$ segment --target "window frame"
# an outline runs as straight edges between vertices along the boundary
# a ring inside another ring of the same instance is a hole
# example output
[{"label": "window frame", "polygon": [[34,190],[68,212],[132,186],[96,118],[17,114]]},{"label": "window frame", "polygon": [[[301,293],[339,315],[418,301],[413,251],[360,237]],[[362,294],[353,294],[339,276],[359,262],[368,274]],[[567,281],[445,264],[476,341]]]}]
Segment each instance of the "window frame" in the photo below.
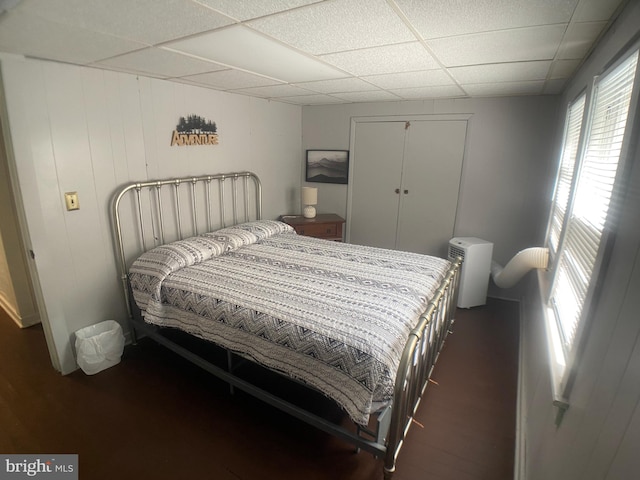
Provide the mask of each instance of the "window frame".
[{"label": "window frame", "polygon": [[[640,94],[640,41],[627,49],[603,69],[602,73],[594,78],[588,87],[577,94],[567,106],[564,123],[561,149],[545,238],[545,246],[550,247],[550,236],[556,210],[556,195],[565,151],[570,118],[570,109],[585,95],[585,102],[569,196],[556,249],[550,248],[549,270],[541,275],[541,297],[544,313],[551,365],[553,400],[555,405],[561,408],[555,423],[559,424],[565,411],[569,406],[569,397],[578,371],[578,367],[588,339],[589,332],[601,292],[613,246],[620,213],[618,208],[627,190],[626,180],[630,166],[629,156],[632,140],[640,122],[640,106],[638,102]],[[580,173],[587,151],[592,131],[595,98],[599,84],[633,55],[638,55],[635,69],[631,95],[622,142],[608,208],[586,294],[570,349],[566,351],[562,346],[559,322],[551,304],[551,298],[558,276],[558,265],[563,249],[570,217],[573,210]]]}]

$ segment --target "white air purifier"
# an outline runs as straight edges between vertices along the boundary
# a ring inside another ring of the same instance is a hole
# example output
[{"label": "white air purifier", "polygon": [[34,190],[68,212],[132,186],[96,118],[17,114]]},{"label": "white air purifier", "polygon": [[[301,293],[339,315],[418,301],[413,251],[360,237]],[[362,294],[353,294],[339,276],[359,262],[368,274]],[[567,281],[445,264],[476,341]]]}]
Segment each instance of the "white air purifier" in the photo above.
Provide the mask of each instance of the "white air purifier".
[{"label": "white air purifier", "polygon": [[450,240],[449,245],[448,256],[450,260],[454,260],[458,256],[462,257],[463,261],[461,269],[459,290],[457,304],[458,308],[469,308],[485,304],[490,274],[493,248],[493,243],[474,237],[457,237]]}]

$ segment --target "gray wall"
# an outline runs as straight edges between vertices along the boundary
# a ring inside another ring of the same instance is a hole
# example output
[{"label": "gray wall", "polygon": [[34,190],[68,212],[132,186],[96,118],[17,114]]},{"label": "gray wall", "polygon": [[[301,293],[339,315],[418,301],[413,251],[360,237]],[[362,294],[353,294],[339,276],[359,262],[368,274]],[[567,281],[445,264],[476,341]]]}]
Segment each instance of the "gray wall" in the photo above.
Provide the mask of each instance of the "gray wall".
[{"label": "gray wall", "polygon": [[[351,117],[447,114],[471,114],[469,124],[455,231],[455,236],[476,236],[494,243],[494,260],[504,265],[517,251],[542,244],[547,220],[551,190],[549,179],[554,167],[553,149],[559,97],[554,96],[539,96],[381,103],[325,106],[309,106],[303,108],[303,149],[349,149]],[[348,186],[313,184],[319,188],[318,212],[346,215]],[[510,298],[520,298],[519,289],[503,290],[492,287],[492,295]]]},{"label": "gray wall", "polygon": [[[524,447],[522,453],[522,478],[529,480],[616,480],[640,477],[640,327],[639,317],[640,305],[640,137],[637,130],[633,136],[632,153],[628,159],[628,187],[619,211],[619,223],[615,231],[615,242],[610,260],[604,267],[604,282],[600,299],[594,307],[583,355],[579,363],[576,380],[570,395],[570,407],[559,427],[554,424],[556,410],[552,403],[548,356],[539,291],[535,276],[523,303],[523,344],[521,372],[522,388],[521,394]],[[561,110],[608,65],[640,31],[640,2],[635,1],[630,3],[571,83],[562,100]],[[562,119],[557,126],[558,133],[562,128]]]}]

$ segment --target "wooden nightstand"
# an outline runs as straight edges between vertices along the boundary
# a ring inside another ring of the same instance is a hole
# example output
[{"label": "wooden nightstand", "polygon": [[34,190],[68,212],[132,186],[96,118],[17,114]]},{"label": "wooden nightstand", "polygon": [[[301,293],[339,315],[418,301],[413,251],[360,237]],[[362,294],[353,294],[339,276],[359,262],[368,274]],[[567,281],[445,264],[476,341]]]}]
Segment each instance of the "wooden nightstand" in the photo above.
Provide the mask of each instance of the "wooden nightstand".
[{"label": "wooden nightstand", "polygon": [[301,215],[281,215],[280,220],[292,226],[298,234],[335,241],[343,241],[343,225],[346,220],[335,214],[317,214],[315,218],[309,219],[305,218]]}]

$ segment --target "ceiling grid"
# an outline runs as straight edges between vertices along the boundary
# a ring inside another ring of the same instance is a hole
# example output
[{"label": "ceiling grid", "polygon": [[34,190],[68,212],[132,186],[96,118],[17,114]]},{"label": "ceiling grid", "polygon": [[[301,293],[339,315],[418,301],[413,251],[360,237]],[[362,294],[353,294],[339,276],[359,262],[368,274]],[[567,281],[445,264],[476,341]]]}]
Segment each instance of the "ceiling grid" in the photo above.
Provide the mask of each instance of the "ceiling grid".
[{"label": "ceiling grid", "polygon": [[558,94],[622,7],[626,0],[260,0],[29,0],[0,0],[0,52],[131,73],[300,105],[486,96]]}]

